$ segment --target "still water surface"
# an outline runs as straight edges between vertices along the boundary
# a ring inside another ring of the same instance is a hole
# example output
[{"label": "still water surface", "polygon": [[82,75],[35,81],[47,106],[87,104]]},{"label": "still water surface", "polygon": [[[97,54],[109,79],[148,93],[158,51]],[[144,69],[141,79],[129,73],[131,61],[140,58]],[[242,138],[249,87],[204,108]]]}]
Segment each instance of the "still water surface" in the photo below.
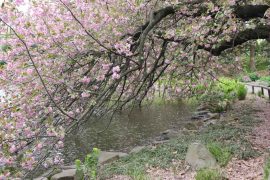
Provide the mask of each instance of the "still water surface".
[{"label": "still water surface", "polygon": [[189,120],[194,109],[194,107],[181,103],[166,103],[168,104],[146,106],[141,109],[133,109],[132,111],[120,113],[115,115],[108,129],[101,133],[97,133],[104,130],[108,123],[109,118],[105,118],[96,120],[92,120],[85,124],[84,127],[77,131],[66,137],[64,154],[66,163],[72,163],[76,158],[82,159],[90,152],[93,147],[96,147],[104,151],[126,151],[135,146],[144,144],[156,137],[162,132],[168,129],[172,129],[174,128],[179,129]]}]

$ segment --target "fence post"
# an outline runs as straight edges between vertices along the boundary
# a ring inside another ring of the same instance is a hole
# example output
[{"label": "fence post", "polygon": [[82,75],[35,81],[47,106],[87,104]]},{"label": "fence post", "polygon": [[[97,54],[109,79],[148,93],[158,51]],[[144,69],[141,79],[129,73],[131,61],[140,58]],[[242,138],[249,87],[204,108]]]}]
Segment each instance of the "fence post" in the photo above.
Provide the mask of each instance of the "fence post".
[{"label": "fence post", "polygon": [[263,97],[264,95],[264,88],[262,87],[261,88]]},{"label": "fence post", "polygon": [[270,101],[270,89],[268,89],[268,95]]},{"label": "fence post", "polygon": [[252,94],[255,94],[255,88],[256,87],[252,86]]}]

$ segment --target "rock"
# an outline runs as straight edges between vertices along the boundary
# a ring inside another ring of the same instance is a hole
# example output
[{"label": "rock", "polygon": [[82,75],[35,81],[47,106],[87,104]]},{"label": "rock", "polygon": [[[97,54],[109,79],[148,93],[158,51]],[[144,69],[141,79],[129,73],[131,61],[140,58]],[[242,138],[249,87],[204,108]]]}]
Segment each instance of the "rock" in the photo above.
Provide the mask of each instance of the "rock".
[{"label": "rock", "polygon": [[60,173],[56,174],[51,177],[51,180],[75,180],[76,170],[77,169],[67,169],[69,170],[64,170]]},{"label": "rock", "polygon": [[188,151],[186,157],[186,161],[193,169],[198,170],[204,168],[213,168],[217,167],[217,163],[214,157],[213,156],[204,145],[198,142],[194,143],[193,143],[189,146]]},{"label": "rock", "polygon": [[205,115],[194,115],[190,118],[193,120],[198,120],[206,118],[205,117]]},{"label": "rock", "polygon": [[146,147],[144,146],[137,146],[133,148],[130,152],[131,153],[137,153],[144,149]]},{"label": "rock", "polygon": [[169,142],[169,140],[165,140],[157,141],[157,140],[151,143],[154,145],[163,144]]},{"label": "rock", "polygon": [[210,111],[206,110],[201,111],[195,112],[191,118],[193,120],[201,120],[209,117]]},{"label": "rock", "polygon": [[211,112],[207,110],[200,110],[202,111],[198,111],[193,114],[196,115],[205,115]]},{"label": "rock", "polygon": [[117,152],[108,152],[102,151],[100,154],[99,158],[98,160],[99,164],[104,164],[110,162],[111,162],[120,158],[121,157],[127,156],[128,155],[127,153]]},{"label": "rock", "polygon": [[174,130],[168,129],[170,130],[167,130],[161,133],[161,135],[155,138],[155,141],[165,141],[170,139],[175,138],[179,136],[179,132]]},{"label": "rock", "polygon": [[208,113],[207,115],[209,119],[219,119],[220,117],[220,113]]},{"label": "rock", "polygon": [[56,168],[52,168],[46,171],[46,172],[41,175],[39,175],[41,176],[35,179],[39,180],[42,180],[46,178],[48,179],[54,175],[59,173],[62,172],[62,169]]},{"label": "rock", "polygon": [[185,128],[188,130],[198,130],[198,126],[194,123],[187,123],[184,125],[184,129]]},{"label": "rock", "polygon": [[48,178],[46,177],[38,177],[36,178],[32,179],[34,180],[48,180]]},{"label": "rock", "polygon": [[213,119],[208,121],[203,125],[206,126],[213,125],[217,123],[218,120],[217,119]]},{"label": "rock", "polygon": [[201,105],[195,110],[200,111],[209,111],[209,106],[208,106],[204,104]]},{"label": "rock", "polygon": [[178,131],[172,130],[170,129],[165,131],[160,135],[163,136],[161,135],[168,137],[163,139],[165,140],[170,139],[177,137],[178,137],[179,133]]},{"label": "rock", "polygon": [[76,169],[76,165],[71,165],[69,166],[63,166],[60,168],[64,170],[71,169]]}]

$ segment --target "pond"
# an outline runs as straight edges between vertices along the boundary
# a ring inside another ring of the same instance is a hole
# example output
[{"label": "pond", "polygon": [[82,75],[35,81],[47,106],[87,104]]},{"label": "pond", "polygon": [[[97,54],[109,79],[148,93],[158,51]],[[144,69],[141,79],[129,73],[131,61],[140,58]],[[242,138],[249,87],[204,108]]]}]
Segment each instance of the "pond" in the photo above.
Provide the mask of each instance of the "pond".
[{"label": "pond", "polygon": [[146,144],[162,132],[168,129],[181,129],[184,124],[188,122],[195,108],[193,106],[182,103],[166,103],[161,105],[157,105],[145,106],[142,108],[133,109],[132,111],[120,113],[115,115],[109,127],[104,132],[104,128],[109,124],[109,119],[104,118],[93,121],[92,120],[85,124],[83,128],[73,133],[66,137],[64,154],[65,158],[65,163],[73,163],[76,158],[82,159],[90,152],[93,147],[97,147],[103,151],[120,151],[124,152],[129,150],[131,148],[139,145]]}]

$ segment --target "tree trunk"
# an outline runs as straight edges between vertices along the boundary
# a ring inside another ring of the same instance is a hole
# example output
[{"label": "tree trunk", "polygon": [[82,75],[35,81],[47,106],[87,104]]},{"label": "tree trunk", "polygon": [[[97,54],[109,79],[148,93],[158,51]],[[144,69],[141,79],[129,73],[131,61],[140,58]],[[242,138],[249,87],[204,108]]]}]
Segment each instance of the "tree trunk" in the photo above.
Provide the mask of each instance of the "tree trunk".
[{"label": "tree trunk", "polygon": [[255,56],[255,45],[253,42],[250,46],[250,56],[249,69],[252,71],[256,71]]}]

